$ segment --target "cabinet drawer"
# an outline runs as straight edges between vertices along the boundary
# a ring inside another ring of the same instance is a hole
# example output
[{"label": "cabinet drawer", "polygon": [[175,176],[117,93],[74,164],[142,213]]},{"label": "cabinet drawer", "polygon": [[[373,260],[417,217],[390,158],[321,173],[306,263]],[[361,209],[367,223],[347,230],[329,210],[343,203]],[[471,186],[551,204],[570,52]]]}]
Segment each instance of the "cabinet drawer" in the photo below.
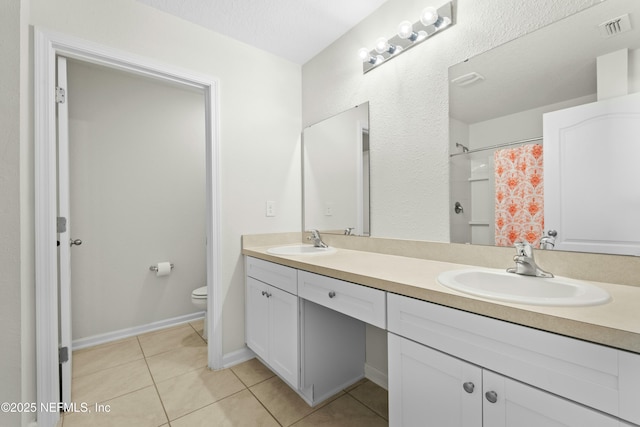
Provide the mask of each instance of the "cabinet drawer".
[{"label": "cabinet drawer", "polygon": [[[388,294],[388,329],[392,332],[499,373],[619,417],[635,421],[631,408],[620,410],[618,401],[624,401],[626,380],[622,376],[625,369],[619,360],[619,351],[608,347],[550,333],[394,294]],[[633,360],[627,360],[629,366],[634,365]]]},{"label": "cabinet drawer", "polygon": [[246,275],[253,278],[281,289],[292,294],[297,295],[297,270],[292,268],[255,258],[246,257]]},{"label": "cabinet drawer", "polygon": [[332,278],[303,271],[298,271],[298,293],[300,297],[352,317],[381,328],[386,328],[386,303],[385,292],[378,290]]}]

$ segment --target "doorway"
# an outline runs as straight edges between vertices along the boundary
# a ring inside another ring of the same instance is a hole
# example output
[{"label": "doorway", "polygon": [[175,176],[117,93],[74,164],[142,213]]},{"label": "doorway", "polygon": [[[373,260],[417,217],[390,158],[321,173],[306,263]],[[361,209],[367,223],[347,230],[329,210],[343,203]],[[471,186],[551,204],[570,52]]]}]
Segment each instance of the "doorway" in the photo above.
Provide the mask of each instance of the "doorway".
[{"label": "doorway", "polygon": [[[219,278],[219,236],[219,212],[217,120],[217,82],[213,78],[176,69],[122,52],[112,50],[58,34],[51,34],[35,29],[35,67],[34,72],[35,118],[36,264],[36,305],[37,391],[39,403],[57,402],[59,386],[58,369],[58,295],[57,278],[58,274],[56,241],[57,235],[56,211],[57,207],[56,128],[55,103],[55,62],[57,55],[151,78],[201,91],[204,95],[206,185],[206,279],[208,290],[208,365],[215,370],[222,365],[221,306],[218,296]],[[39,425],[54,426],[58,419],[58,413],[43,412],[38,415]]]}]

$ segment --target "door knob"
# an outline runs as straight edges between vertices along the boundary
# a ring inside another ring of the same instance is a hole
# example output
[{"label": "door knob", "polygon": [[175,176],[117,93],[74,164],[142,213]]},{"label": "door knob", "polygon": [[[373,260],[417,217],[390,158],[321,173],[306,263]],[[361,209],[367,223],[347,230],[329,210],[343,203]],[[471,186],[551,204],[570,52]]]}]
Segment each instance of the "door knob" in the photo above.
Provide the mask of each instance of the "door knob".
[{"label": "door knob", "polygon": [[78,246],[82,244],[82,240],[80,239],[74,239],[76,240],[71,240],[70,242],[70,246],[76,245]]},{"label": "door knob", "polygon": [[488,401],[492,403],[496,403],[498,399],[498,396],[496,392],[494,391],[489,391],[485,393],[485,396]]}]

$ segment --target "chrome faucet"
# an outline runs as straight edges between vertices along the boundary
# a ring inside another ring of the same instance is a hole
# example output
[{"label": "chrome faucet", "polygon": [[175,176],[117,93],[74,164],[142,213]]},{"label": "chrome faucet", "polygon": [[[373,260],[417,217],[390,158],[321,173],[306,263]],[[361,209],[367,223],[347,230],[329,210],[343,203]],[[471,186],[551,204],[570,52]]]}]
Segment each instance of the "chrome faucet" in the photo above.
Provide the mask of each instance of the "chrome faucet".
[{"label": "chrome faucet", "polygon": [[517,265],[513,268],[508,268],[507,272],[524,275],[546,278],[554,277],[553,274],[543,270],[535,263],[533,251],[533,247],[527,242],[515,242],[514,246],[516,247],[517,255],[513,259]]},{"label": "chrome faucet", "polygon": [[312,240],[315,247],[323,248],[327,248],[328,246],[323,242],[321,237],[319,231],[314,229],[315,230],[310,230],[311,235],[307,237],[307,240]]},{"label": "chrome faucet", "polygon": [[557,231],[555,230],[549,230],[546,236],[543,236],[540,240],[540,248],[550,250],[554,248],[557,235]]}]

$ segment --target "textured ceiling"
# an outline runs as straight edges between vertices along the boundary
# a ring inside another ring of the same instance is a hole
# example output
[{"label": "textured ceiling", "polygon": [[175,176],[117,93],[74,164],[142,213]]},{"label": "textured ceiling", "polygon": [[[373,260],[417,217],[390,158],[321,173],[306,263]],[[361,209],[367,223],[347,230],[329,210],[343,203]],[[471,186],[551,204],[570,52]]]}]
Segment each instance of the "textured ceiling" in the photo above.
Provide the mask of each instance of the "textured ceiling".
[{"label": "textured ceiling", "polygon": [[178,0],[137,0],[140,2],[256,47],[285,58],[299,64],[304,64],[388,0]]}]

